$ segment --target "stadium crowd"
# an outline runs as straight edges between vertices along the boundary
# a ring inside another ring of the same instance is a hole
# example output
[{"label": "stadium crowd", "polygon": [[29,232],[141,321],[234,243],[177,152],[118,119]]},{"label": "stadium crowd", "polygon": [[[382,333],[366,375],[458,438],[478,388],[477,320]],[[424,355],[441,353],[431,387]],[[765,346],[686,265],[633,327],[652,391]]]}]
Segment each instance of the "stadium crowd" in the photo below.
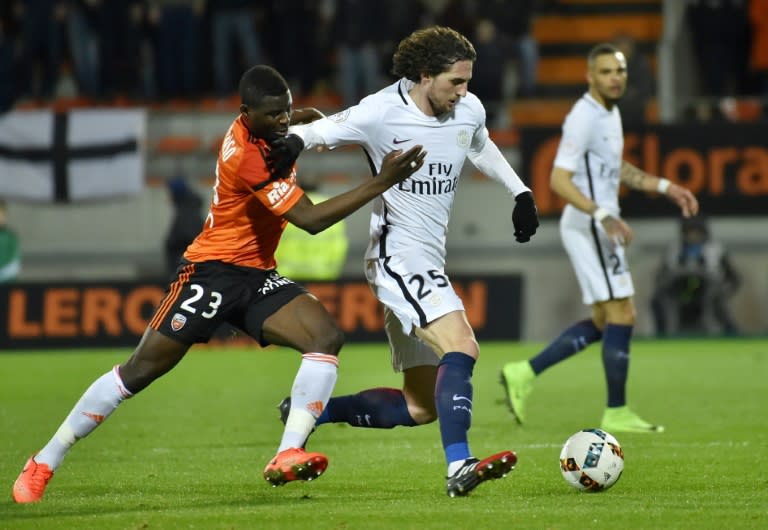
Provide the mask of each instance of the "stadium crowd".
[{"label": "stadium crowd", "polygon": [[[7,0],[0,3],[0,113],[20,102],[44,103],[59,98],[77,98],[98,103],[119,101],[154,102],[193,100],[234,101],[237,72],[260,62],[276,67],[286,76],[295,97],[332,94],[339,97],[338,106],[348,106],[386,84],[390,58],[396,42],[416,28],[436,24],[452,27],[472,38],[482,59],[476,65],[471,89],[487,104],[491,122],[496,105],[516,96],[538,96],[536,82],[540,50],[531,28],[537,14],[559,14],[573,8],[572,3],[555,0],[389,0],[380,3],[361,0]],[[768,99],[768,0],[686,0],[686,23],[692,39],[702,98],[755,95]],[[504,76],[512,68],[517,77],[512,87]]]},{"label": "stadium crowd", "polygon": [[[381,87],[396,42],[418,27],[434,24],[447,25],[474,37],[480,31],[480,42],[491,41],[501,57],[513,57],[518,49],[525,55],[528,73],[522,90],[532,92],[535,73],[535,48],[530,37],[530,22],[535,9],[545,9],[550,0],[499,1],[457,0],[390,0],[383,2],[348,0],[8,0],[0,6],[0,109],[9,109],[17,100],[43,102],[62,97],[79,97],[104,103],[119,98],[142,101],[166,101],[172,99],[227,98],[234,97],[238,72],[251,64],[268,63],[283,71],[296,97],[329,90],[341,95],[346,105]],[[502,64],[489,62],[489,68],[479,74],[495,79]]]}]

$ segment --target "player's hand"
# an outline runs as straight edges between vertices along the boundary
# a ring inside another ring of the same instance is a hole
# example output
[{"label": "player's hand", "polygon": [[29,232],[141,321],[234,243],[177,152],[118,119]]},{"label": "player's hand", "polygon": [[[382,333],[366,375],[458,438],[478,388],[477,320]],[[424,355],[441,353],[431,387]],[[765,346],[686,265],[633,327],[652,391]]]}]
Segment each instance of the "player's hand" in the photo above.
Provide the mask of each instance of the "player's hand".
[{"label": "player's hand", "polygon": [[516,203],[513,210],[512,216],[512,220],[514,228],[514,234],[516,241],[523,243],[528,242],[535,233],[539,225],[536,206],[531,192],[527,191],[515,196]]},{"label": "player's hand", "polygon": [[694,216],[699,212],[699,205],[695,196],[686,188],[674,183],[671,183],[666,193],[667,196],[681,208],[683,216],[687,218]]},{"label": "player's hand", "polygon": [[289,134],[271,142],[270,147],[270,151],[267,155],[266,159],[267,167],[274,178],[283,178],[287,176],[293,167],[299,155],[304,147],[304,141],[297,135],[293,134]]},{"label": "player's hand", "polygon": [[426,152],[421,145],[416,145],[407,151],[397,150],[391,152],[384,157],[381,170],[378,177],[387,182],[389,186],[401,182],[409,177],[421,168],[424,162],[426,156]]},{"label": "player's hand", "polygon": [[294,125],[310,123],[326,116],[316,108],[308,107],[309,108],[294,109],[291,115],[290,124]]},{"label": "player's hand", "polygon": [[619,245],[626,246],[632,242],[634,235],[632,230],[627,223],[620,218],[609,215],[602,220],[601,224],[609,238]]}]

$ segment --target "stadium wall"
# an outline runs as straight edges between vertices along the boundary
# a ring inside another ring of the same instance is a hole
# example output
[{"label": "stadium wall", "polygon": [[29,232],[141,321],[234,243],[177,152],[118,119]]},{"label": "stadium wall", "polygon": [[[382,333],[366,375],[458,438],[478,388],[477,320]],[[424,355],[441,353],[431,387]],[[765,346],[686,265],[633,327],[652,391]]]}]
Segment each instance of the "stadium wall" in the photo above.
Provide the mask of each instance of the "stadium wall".
[{"label": "stadium wall", "polygon": [[[155,281],[163,275],[163,242],[172,214],[167,191],[161,186],[149,186],[140,195],[122,200],[61,204],[35,204],[11,201],[9,205],[9,222],[20,233],[23,255],[22,281],[48,283],[58,281]],[[521,319],[521,338],[529,340],[547,340],[568,322],[586,315],[577,286],[559,240],[556,217],[545,218],[537,235],[528,245],[514,243],[510,218],[512,202],[497,184],[480,177],[468,163],[461,181],[448,236],[448,272],[452,275],[521,275],[525,302]],[[710,219],[713,236],[724,243],[745,280],[733,301],[734,314],[745,333],[768,334],[768,243],[764,235],[768,226],[766,215],[738,216],[738,196],[734,212]],[[664,218],[630,217],[637,238],[628,252],[637,289],[638,335],[652,333],[649,299],[653,288],[654,271],[666,246],[675,240],[679,231],[676,219],[664,211]],[[360,149],[349,149],[331,154],[305,153],[300,160],[300,179],[320,183],[320,191],[330,195],[347,189],[370,172]],[[185,156],[151,153],[147,161],[148,175],[165,178],[182,172],[205,197],[209,196],[216,151],[207,147]],[[369,206],[354,214],[347,224],[350,248],[343,275],[348,279],[363,278],[361,257],[367,242]],[[208,116],[197,125],[207,144],[215,145],[215,131],[220,132],[232,118],[224,114],[217,119]],[[155,123],[150,118],[150,145],[160,136],[194,128],[185,120]],[[505,145],[502,150],[522,175],[528,175],[518,147]],[[765,189],[756,198],[766,204]],[[755,195],[747,198],[754,204]]]}]

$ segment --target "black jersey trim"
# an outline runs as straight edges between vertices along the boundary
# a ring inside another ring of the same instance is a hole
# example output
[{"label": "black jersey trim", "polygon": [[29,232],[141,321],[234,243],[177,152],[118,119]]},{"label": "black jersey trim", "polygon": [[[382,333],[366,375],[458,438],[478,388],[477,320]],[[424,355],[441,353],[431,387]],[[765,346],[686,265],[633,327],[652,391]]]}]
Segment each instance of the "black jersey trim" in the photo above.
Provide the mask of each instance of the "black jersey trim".
[{"label": "black jersey trim", "polygon": [[383,266],[386,271],[397,283],[400,287],[402,293],[405,300],[409,302],[416,312],[419,318],[419,326],[424,328],[428,323],[426,315],[417,301],[408,290],[405,281],[402,277],[389,267],[390,256],[383,259]]},{"label": "black jersey trim", "polygon": [[[609,299],[614,299],[612,287],[603,255],[597,228],[597,221],[593,218],[590,219],[590,227],[593,239],[596,247],[597,253],[601,266],[608,290]],[[587,177],[591,198],[594,202],[595,196],[593,178],[590,167],[589,160],[589,152],[585,152],[584,157]]]},{"label": "black jersey trim", "polygon": [[404,95],[402,89],[402,79],[398,84],[398,93],[403,102],[406,106],[409,105],[407,100]]}]

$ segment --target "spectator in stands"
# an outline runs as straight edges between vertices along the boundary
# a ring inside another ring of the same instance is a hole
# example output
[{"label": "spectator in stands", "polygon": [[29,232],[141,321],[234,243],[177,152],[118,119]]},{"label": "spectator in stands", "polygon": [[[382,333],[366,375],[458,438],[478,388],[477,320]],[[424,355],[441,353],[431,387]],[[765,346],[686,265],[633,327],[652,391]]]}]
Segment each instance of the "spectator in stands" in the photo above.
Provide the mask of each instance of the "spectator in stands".
[{"label": "spectator in stands", "polygon": [[61,51],[65,33],[64,26],[66,14],[66,2],[62,0],[16,0],[13,5],[14,13],[19,22],[20,34],[19,46],[20,57],[18,61],[21,97],[40,99],[51,99],[55,92],[62,61]]},{"label": "spectator in stands", "polygon": [[628,84],[621,105],[622,120],[624,127],[631,128],[645,123],[645,111],[647,103],[653,96],[655,79],[647,59],[637,51],[637,43],[633,37],[626,33],[620,33],[614,39],[613,43],[625,56],[627,63]]},{"label": "spectator in stands", "polygon": [[479,19],[474,30],[474,41],[478,59],[474,66],[472,83],[473,91],[483,103],[486,111],[486,120],[490,127],[501,127],[505,125],[503,118],[505,117],[504,106],[504,69],[505,57],[494,20],[486,19]]},{"label": "spectator in stands", "polygon": [[386,19],[386,8],[383,3],[366,0],[336,0],[336,6],[333,35],[334,40],[337,44],[337,53],[339,80],[344,106],[348,107],[357,104],[363,96],[377,91],[381,87],[380,78],[383,70],[382,65],[381,48],[386,36],[381,31],[387,27],[382,24],[364,24],[363,21],[377,21]]},{"label": "spectator in stands", "polygon": [[534,95],[536,84],[539,54],[538,45],[532,34],[532,23],[536,5],[536,0],[518,0],[511,2],[504,0],[486,0],[478,2],[476,15],[480,18],[488,19],[494,21],[501,40],[504,44],[503,49],[506,57],[515,59],[517,64],[518,87],[517,92],[520,97],[530,97]]},{"label": "spectator in stands", "polygon": [[101,0],[103,4],[103,23],[101,27],[101,56],[106,59],[101,61],[102,85],[103,96],[108,98],[120,96],[141,99],[149,95],[148,87],[149,77],[145,71],[145,62],[149,62],[145,50],[147,13],[147,7],[144,0]]},{"label": "spectator in stands", "polygon": [[101,96],[101,65],[103,60],[113,60],[108,56],[102,56],[101,35],[105,24],[104,15],[104,3],[100,0],[72,0],[69,4],[69,9],[67,15],[67,29],[70,52],[78,88],[80,95],[92,98],[97,98]]},{"label": "spectator in stands", "polygon": [[14,281],[17,277],[20,271],[21,265],[21,257],[19,241],[17,234],[8,224],[7,211],[7,206],[5,202],[0,199],[0,283]]},{"label": "spectator in stands", "polygon": [[184,176],[180,175],[169,180],[167,184],[173,208],[173,218],[165,240],[166,272],[170,277],[174,274],[187,247],[199,233],[204,222],[204,218],[202,210],[203,199],[189,186]]},{"label": "spectator in stands", "polygon": [[[233,73],[232,64],[241,64],[243,71],[253,65],[264,62],[260,39],[259,23],[264,17],[264,8],[251,0],[216,0],[211,6],[213,12],[212,19],[213,69],[216,94],[219,98],[225,98],[236,92],[237,81]],[[240,55],[232,59],[232,43],[238,44]]]},{"label": "spectator in stands", "polygon": [[729,312],[727,301],[737,290],[741,282],[740,275],[733,266],[723,246],[711,238],[707,221],[703,216],[681,219],[680,240],[668,249],[656,274],[656,288],[652,300],[652,307],[657,334],[663,336],[684,332],[713,334],[720,333],[731,335],[739,332]]},{"label": "spectator in stands", "polygon": [[768,0],[750,0],[749,15],[752,28],[752,44],[750,60],[751,69],[757,77],[758,89],[761,95],[765,100],[763,104],[765,108],[768,108]]},{"label": "spectator in stands", "polygon": [[700,73],[703,95],[718,97],[743,94],[745,90],[749,50],[749,25],[746,6],[747,0],[689,0],[686,16],[692,34],[698,69]]},{"label": "spectator in stands", "polygon": [[15,50],[14,41],[12,12],[10,3],[4,3],[0,8],[0,115],[11,109],[16,97],[16,87],[14,77],[12,73],[14,70],[14,54]]},{"label": "spectator in stands", "polygon": [[200,52],[199,47],[203,11],[205,6],[205,0],[148,0],[149,10],[149,22],[155,32],[154,47],[155,72],[157,84],[157,97],[162,100],[179,97],[190,98],[199,96],[199,74]]}]

